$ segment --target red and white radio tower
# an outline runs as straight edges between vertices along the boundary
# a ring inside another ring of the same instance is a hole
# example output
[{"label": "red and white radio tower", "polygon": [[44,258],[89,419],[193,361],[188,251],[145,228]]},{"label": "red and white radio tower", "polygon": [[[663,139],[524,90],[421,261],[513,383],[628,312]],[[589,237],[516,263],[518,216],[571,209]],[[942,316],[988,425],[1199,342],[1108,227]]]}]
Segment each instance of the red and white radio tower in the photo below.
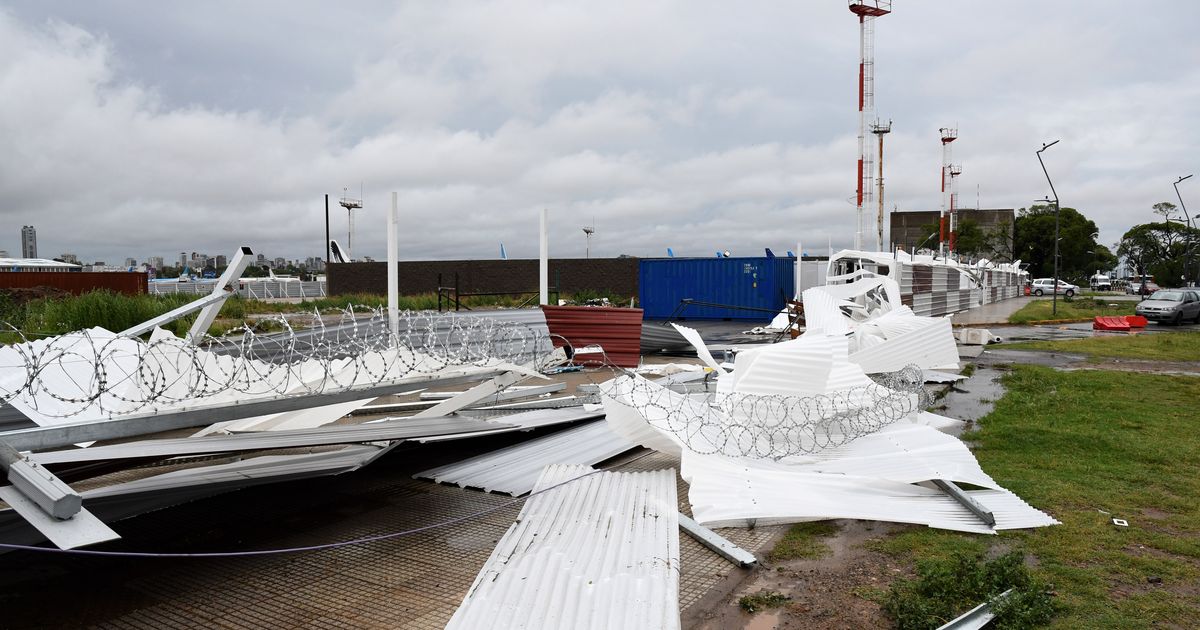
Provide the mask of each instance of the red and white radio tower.
[{"label": "red and white radio tower", "polygon": [[860,51],[858,111],[859,117],[858,144],[859,154],[857,164],[857,230],[855,236],[854,247],[857,251],[862,249],[864,207],[870,204],[873,175],[872,171],[871,146],[866,140],[866,121],[871,118],[874,109],[873,86],[873,75],[874,19],[891,12],[891,0],[849,0],[849,10],[858,17],[860,25]]},{"label": "red and white radio tower", "polygon": [[943,158],[941,170],[941,186],[942,200],[939,230],[939,254],[945,258],[950,231],[949,216],[951,205],[950,193],[952,184],[950,172],[951,168],[951,157],[952,153],[951,144],[957,137],[957,128],[940,128],[940,132],[943,149]]}]

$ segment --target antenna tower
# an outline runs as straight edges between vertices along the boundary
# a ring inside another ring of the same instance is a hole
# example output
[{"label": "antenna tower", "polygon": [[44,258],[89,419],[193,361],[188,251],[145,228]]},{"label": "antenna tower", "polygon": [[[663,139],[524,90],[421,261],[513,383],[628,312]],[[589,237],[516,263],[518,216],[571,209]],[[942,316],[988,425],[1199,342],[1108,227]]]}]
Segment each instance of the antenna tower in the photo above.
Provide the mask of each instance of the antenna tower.
[{"label": "antenna tower", "polygon": [[586,242],[585,257],[590,259],[590,239],[592,235],[595,231],[594,222],[594,217],[591,225],[583,227],[582,229],[585,234]]},{"label": "antenna tower", "polygon": [[957,139],[957,128],[947,128],[939,129],[943,150],[943,158],[940,177],[941,183],[941,209],[939,225],[939,252],[944,259],[949,236],[950,228],[949,224],[950,190],[950,166],[952,152],[951,143]]},{"label": "antenna tower", "polygon": [[958,176],[962,174],[962,169],[961,165],[950,164],[948,173],[950,178],[950,210],[949,214],[950,230],[950,236],[949,249],[951,253],[957,252],[957,238],[958,222],[957,213],[959,208],[958,195]]},{"label": "antenna tower", "polygon": [[866,122],[874,110],[874,24],[875,18],[891,13],[891,0],[849,0],[848,9],[858,17],[860,26],[860,59],[858,75],[859,85],[858,112],[859,116],[858,139],[859,156],[857,162],[857,229],[854,243],[855,249],[862,250],[864,207],[870,204],[872,193],[872,151],[866,140]]},{"label": "antenna tower", "polygon": [[353,210],[363,208],[362,196],[360,185],[360,197],[356,199],[354,198],[349,198],[347,192],[349,188],[343,187],[343,195],[338,203],[348,211],[348,232],[346,253],[348,258],[352,258],[354,227]]},{"label": "antenna tower", "polygon": [[890,119],[887,124],[880,124],[877,119],[870,131],[878,136],[878,167],[877,188],[878,204],[877,227],[877,251],[882,251],[884,224],[884,180],[883,176],[884,164],[884,136],[891,131],[892,122]]}]

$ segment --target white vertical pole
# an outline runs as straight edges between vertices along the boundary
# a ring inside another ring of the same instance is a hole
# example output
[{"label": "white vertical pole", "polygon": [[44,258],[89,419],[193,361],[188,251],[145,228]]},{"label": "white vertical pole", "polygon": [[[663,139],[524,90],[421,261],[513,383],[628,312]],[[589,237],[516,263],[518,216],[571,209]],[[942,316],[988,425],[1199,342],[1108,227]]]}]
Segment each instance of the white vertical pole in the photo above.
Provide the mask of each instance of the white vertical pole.
[{"label": "white vertical pole", "polygon": [[796,297],[800,297],[802,290],[802,261],[803,255],[802,244],[799,240],[796,245],[796,258],[794,288]]},{"label": "white vertical pole", "polygon": [[388,303],[388,313],[390,330],[394,340],[398,339],[399,331],[398,300],[398,243],[397,233],[398,211],[398,192],[392,192],[391,207],[387,219]]},{"label": "white vertical pole", "polygon": [[540,213],[540,230],[539,281],[539,294],[540,304],[544,305],[548,304],[548,210],[544,207]]}]

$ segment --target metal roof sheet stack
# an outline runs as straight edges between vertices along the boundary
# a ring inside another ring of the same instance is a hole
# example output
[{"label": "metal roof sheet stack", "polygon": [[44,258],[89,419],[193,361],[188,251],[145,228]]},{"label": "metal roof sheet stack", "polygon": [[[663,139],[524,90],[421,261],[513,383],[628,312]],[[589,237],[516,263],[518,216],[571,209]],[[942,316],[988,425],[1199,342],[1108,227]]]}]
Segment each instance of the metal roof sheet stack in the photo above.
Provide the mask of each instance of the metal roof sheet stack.
[{"label": "metal roof sheet stack", "polygon": [[678,594],[680,570],[675,470],[630,473],[596,472],[584,466],[547,466],[538,481],[533,495],[496,547],[446,628],[458,630],[481,628],[501,629],[510,628],[536,629],[679,628]]}]

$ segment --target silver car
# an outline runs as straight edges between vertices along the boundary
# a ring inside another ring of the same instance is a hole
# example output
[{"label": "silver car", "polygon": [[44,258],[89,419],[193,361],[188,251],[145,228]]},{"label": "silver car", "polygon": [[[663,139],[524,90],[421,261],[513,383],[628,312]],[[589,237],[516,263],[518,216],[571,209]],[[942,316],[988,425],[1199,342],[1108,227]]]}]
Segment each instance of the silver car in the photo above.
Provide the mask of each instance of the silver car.
[{"label": "silver car", "polygon": [[1158,290],[1147,299],[1139,303],[1135,308],[1135,313],[1152,321],[1178,324],[1188,321],[1195,323],[1200,323],[1200,294],[1193,290],[1175,289]]}]

